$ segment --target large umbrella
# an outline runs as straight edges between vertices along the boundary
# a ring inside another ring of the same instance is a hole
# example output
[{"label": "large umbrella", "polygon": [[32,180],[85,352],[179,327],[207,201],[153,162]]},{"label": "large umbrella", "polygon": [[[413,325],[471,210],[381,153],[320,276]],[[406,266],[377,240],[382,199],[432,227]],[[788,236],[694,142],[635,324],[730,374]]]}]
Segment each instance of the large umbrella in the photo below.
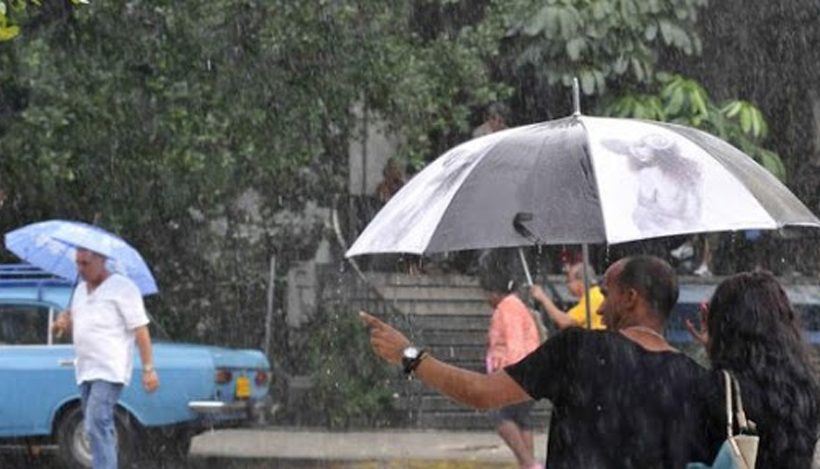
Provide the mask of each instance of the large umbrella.
[{"label": "large umbrella", "polygon": [[650,238],[701,232],[799,227],[820,227],[820,221],[776,178],[747,155],[726,142],[703,131],[679,125],[645,120],[587,117],[577,113],[567,118],[504,130],[462,143],[432,162],[395,194],[363,231],[345,255],[405,252],[419,254],[456,250],[521,246],[533,243],[558,244],[619,243]]},{"label": "large umbrella", "polygon": [[512,222],[523,219],[532,235],[546,244],[618,243],[649,238],[701,232],[756,229],[774,229],[792,226],[820,227],[820,221],[783,184],[750,157],[729,144],[705,132],[679,125],[639,120],[574,116],[558,120],[513,128],[465,142],[442,155],[409,181],[378,213],[347,252],[348,257],[362,254],[404,252],[420,254],[454,250],[518,246],[528,242]]},{"label": "large umbrella", "polygon": [[149,268],[139,253],[121,238],[98,227],[81,222],[60,220],[51,220],[27,225],[5,234],[5,247],[22,259],[49,272],[72,281],[77,279],[78,273],[75,261],[76,248],[84,248],[101,254],[107,258],[106,264],[109,271],[127,276],[135,283],[143,295],[149,295],[159,291]]}]

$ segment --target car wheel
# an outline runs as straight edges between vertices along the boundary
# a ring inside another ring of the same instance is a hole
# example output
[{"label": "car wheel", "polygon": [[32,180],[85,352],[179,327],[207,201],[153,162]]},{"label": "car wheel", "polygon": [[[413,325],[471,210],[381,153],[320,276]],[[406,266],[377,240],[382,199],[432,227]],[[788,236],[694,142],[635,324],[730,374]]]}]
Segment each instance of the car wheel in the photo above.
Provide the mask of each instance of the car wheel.
[{"label": "car wheel", "polygon": [[[80,406],[74,406],[65,413],[58,423],[56,434],[58,449],[58,454],[60,461],[64,467],[72,469],[92,469],[90,443],[84,431],[83,418]],[[137,428],[128,415],[118,409],[115,413],[115,422],[118,438],[118,457],[121,467],[129,467],[136,459],[136,442],[138,441]]]},{"label": "car wheel", "polygon": [[85,433],[83,426],[83,418],[81,409],[78,405],[67,411],[59,421],[56,432],[59,458],[65,467],[70,468],[91,468],[91,454],[90,445]]}]

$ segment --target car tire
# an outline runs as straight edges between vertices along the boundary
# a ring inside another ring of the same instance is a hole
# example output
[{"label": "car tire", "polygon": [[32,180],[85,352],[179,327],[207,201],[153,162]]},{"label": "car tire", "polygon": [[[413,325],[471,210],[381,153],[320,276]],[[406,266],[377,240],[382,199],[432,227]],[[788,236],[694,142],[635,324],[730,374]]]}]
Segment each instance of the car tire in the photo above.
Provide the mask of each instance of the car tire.
[{"label": "car tire", "polygon": [[[70,469],[91,469],[91,450],[83,428],[83,417],[81,408],[78,404],[66,411],[57,423],[56,436],[58,447],[58,457],[63,467]],[[115,422],[118,439],[118,457],[120,467],[131,467],[136,460],[136,446],[139,439],[137,424],[126,413],[118,409],[115,412]]]}]

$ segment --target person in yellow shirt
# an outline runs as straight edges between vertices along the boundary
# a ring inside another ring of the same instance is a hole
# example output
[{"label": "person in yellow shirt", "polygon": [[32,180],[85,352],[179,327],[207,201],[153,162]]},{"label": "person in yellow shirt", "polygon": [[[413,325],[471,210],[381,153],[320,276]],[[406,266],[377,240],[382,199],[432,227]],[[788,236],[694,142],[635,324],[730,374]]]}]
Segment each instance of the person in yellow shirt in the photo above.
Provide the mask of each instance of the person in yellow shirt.
[{"label": "person in yellow shirt", "polygon": [[[570,266],[567,272],[566,284],[569,291],[572,295],[579,299],[578,303],[567,311],[559,309],[539,285],[533,285],[530,290],[532,298],[537,301],[550,318],[560,330],[570,327],[580,327],[587,328],[586,305],[586,298],[584,294],[583,263],[577,263]],[[604,299],[595,279],[595,274],[591,267],[587,269],[591,287],[589,290],[590,304],[591,329],[605,329],[601,316],[597,312]]]}]

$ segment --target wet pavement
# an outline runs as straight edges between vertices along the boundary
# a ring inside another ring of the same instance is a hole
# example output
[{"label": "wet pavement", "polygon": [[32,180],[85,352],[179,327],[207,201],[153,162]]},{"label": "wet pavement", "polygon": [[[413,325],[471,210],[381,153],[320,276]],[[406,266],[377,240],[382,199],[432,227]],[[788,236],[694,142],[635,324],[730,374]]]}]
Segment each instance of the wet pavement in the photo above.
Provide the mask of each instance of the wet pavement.
[{"label": "wet pavement", "polygon": [[[207,432],[194,438],[188,460],[181,463],[163,464],[158,467],[172,469],[181,467],[193,469],[253,469],[262,468],[303,469],[312,468],[337,469],[515,469],[514,456],[494,432],[413,431],[393,430],[358,432],[331,432],[324,430],[311,431],[300,428],[261,428],[226,430]],[[42,447],[33,454],[23,448],[4,448],[0,456],[0,467],[9,469],[36,468],[50,469],[58,467],[55,447]],[[545,434],[536,434],[536,459],[543,461],[546,445]]]},{"label": "wet pavement", "polygon": [[[240,456],[248,458],[235,467],[389,468],[516,468],[513,455],[494,432],[415,431],[395,430],[356,432],[330,432],[322,430],[310,431],[302,429],[270,428],[254,430],[225,430],[206,433],[195,438],[191,450],[190,462],[198,467],[216,467],[208,465],[209,460],[223,460]],[[536,458],[544,460],[546,440],[545,434],[536,434]]]}]

